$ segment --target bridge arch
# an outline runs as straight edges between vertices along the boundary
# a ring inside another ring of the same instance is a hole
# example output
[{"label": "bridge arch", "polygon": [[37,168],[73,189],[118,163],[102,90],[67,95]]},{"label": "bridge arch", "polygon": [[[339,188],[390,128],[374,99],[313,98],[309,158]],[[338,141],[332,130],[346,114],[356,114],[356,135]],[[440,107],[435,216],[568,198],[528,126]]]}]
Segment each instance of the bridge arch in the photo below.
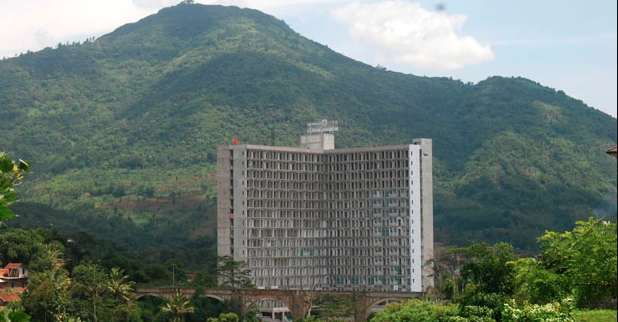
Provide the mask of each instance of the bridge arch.
[{"label": "bridge arch", "polygon": [[200,297],[208,298],[218,300],[220,302],[225,302],[226,300],[226,299],[220,296],[212,294],[204,293],[206,294],[201,295]]},{"label": "bridge arch", "polygon": [[384,305],[387,305],[391,303],[396,303],[406,299],[396,298],[382,298],[380,299],[376,299],[373,301],[368,303],[368,308],[370,309],[384,302],[385,302]]},{"label": "bridge arch", "polygon": [[160,295],[161,294],[149,293],[140,293],[142,294],[138,294],[135,296],[135,300],[143,300],[143,299],[151,297],[152,298],[163,299],[161,298],[165,299],[165,297]]},{"label": "bridge arch", "polygon": [[365,305],[364,310],[361,311],[362,315],[360,316],[365,317],[364,320],[365,322],[371,314],[374,313],[374,308],[375,309],[382,307],[383,308],[379,310],[375,310],[376,312],[383,310],[388,304],[402,301],[406,299],[396,298],[377,298],[371,301],[370,301]]}]

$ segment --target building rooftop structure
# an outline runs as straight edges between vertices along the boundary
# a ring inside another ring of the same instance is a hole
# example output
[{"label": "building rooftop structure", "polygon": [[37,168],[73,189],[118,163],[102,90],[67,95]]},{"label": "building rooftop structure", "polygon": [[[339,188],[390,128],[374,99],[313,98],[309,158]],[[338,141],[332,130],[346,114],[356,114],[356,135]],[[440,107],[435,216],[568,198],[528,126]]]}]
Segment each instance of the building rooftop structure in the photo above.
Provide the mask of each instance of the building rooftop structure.
[{"label": "building rooftop structure", "polygon": [[410,144],[363,148],[335,149],[334,132],[338,130],[338,122],[324,121],[308,124],[307,134],[300,137],[300,147],[283,147],[234,144],[218,148],[218,256],[232,256],[234,260],[246,262],[252,273],[252,282],[259,288],[423,292],[433,284],[430,261],[433,257],[433,210],[432,143],[430,139],[416,139]]}]

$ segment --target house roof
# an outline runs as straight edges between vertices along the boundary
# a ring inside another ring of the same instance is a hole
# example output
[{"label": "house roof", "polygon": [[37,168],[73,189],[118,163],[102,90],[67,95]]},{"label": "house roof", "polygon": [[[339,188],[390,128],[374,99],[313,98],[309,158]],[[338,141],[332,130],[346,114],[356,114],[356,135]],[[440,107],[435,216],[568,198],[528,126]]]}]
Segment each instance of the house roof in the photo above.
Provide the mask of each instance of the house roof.
[{"label": "house roof", "polygon": [[0,301],[4,303],[15,302],[21,301],[21,298],[19,294],[18,293],[10,292],[0,292]]},{"label": "house roof", "polygon": [[14,269],[19,268],[23,265],[20,263],[8,263],[5,267],[5,269]]},{"label": "house roof", "polygon": [[617,157],[617,146],[614,146],[614,147],[606,151],[606,153],[614,157]]}]

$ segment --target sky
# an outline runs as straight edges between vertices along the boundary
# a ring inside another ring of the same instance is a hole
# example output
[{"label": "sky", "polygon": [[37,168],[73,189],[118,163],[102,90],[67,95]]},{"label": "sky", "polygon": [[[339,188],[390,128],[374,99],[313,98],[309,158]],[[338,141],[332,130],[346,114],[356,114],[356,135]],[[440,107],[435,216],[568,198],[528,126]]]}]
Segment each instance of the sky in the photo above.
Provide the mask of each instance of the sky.
[{"label": "sky", "polygon": [[[286,22],[294,31],[351,58],[373,66],[381,66],[392,71],[421,76],[448,77],[465,82],[477,83],[491,76],[523,77],[560,91],[616,118],[617,112],[617,0],[417,0],[195,0],[194,3],[229,5],[260,10]],[[10,58],[28,51],[35,52],[47,47],[55,48],[58,44],[77,43],[112,32],[122,25],[135,22],[164,8],[179,4],[181,0],[0,0],[0,58]]]}]

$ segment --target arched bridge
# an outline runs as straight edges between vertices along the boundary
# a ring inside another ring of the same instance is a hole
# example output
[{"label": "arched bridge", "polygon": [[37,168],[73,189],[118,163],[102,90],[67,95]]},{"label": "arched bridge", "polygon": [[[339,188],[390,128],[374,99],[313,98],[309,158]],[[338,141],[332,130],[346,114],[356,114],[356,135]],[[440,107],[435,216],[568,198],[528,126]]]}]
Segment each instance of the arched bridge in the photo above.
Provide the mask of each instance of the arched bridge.
[{"label": "arched bridge", "polygon": [[[420,297],[423,293],[401,292],[351,292],[331,291],[297,290],[257,289],[213,289],[204,289],[200,297],[206,297],[216,299],[220,301],[229,301],[237,306],[240,310],[242,314],[255,302],[261,300],[269,299],[281,301],[287,305],[293,318],[305,317],[310,308],[312,300],[317,294],[324,293],[347,297],[351,298],[355,304],[355,321],[360,322],[366,321],[373,307],[382,302],[387,301],[398,301]],[[170,299],[176,294],[181,293],[185,298],[190,298],[196,295],[196,288],[166,287],[138,287],[136,291],[138,299],[144,296],[155,296]]]}]

